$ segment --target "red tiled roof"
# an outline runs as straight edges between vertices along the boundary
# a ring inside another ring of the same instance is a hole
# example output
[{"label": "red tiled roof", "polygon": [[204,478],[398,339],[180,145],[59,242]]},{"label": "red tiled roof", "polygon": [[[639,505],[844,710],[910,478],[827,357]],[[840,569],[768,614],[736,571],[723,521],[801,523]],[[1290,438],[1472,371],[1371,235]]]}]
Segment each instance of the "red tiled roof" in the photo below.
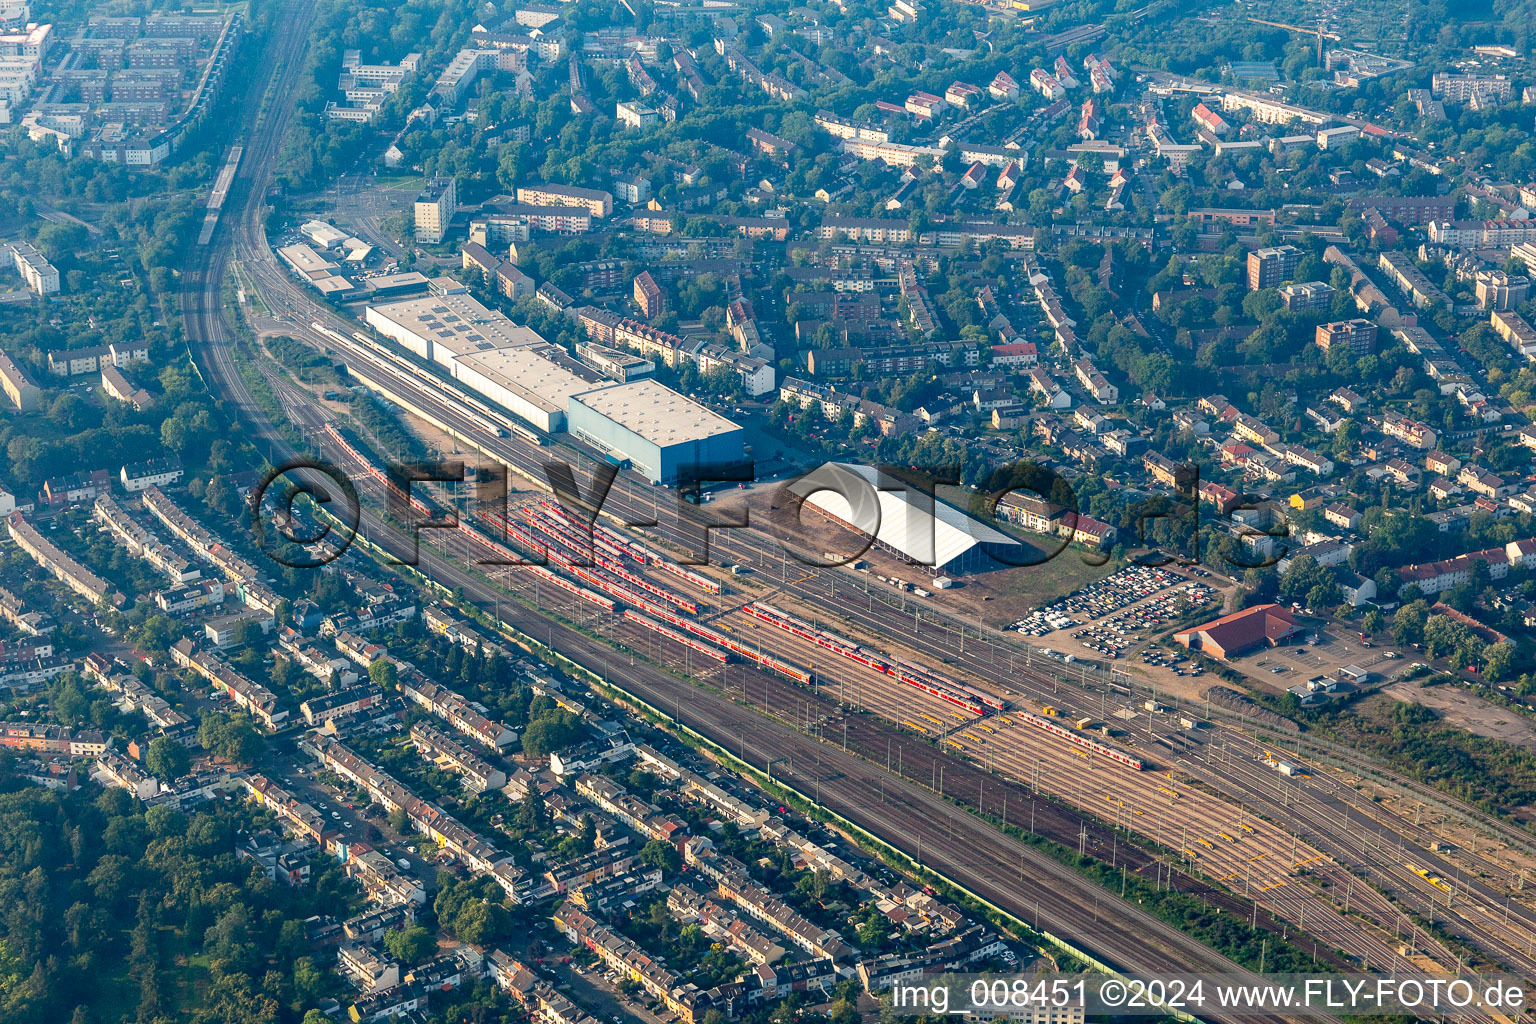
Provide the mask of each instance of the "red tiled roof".
[{"label": "red tiled roof", "polygon": [[1288,611],[1279,605],[1271,603],[1252,607],[1177,633],[1174,638],[1187,645],[1194,634],[1202,634],[1204,640],[1229,653],[1239,652],[1263,643],[1275,643],[1292,634],[1297,629],[1297,621]]}]

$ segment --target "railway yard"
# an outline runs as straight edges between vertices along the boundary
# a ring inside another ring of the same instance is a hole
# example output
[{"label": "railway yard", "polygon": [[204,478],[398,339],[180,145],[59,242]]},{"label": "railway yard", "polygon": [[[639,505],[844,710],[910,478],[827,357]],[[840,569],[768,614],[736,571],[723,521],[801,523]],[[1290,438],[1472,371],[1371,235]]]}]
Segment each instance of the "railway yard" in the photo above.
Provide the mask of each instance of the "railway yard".
[{"label": "railway yard", "polygon": [[[1393,776],[1371,775],[1345,753],[1291,738],[1284,757],[1309,769],[1289,778],[1264,763],[1275,741],[1235,714],[1186,702],[1164,713],[1144,708],[1167,698],[1120,666],[1091,666],[940,612],[933,604],[848,569],[818,568],[787,558],[785,542],[757,532],[718,529],[709,535],[712,566],[686,566],[707,514],[621,474],[608,496],[591,558],[585,558],[584,531],[541,498],[448,530],[423,532],[424,557],[475,567],[468,579],[511,595],[482,605],[512,623],[531,607],[597,644],[586,664],[601,675],[642,658],[688,686],[669,690],[674,713],[686,720],[705,692],[729,697],[747,718],[713,739],[749,759],[762,745],[761,712],[792,725],[814,743],[771,769],[824,799],[826,752],[833,748],[861,758],[869,785],[883,786],[881,764],[899,781],[1092,855],[1138,877],[1199,895],[1212,909],[1245,916],[1284,937],[1300,929],[1322,960],[1455,971],[1469,954],[1524,972],[1535,970],[1536,915],[1520,901],[1524,881],[1490,857],[1500,845],[1527,848],[1518,832]],[[379,358],[338,330],[344,323],[328,313],[338,329],[295,331],[311,343],[340,348],[353,375],[538,487],[547,453],[540,437],[496,431],[425,389],[394,359]],[[1102,583],[1061,608],[1076,628],[1149,636],[1212,588],[1213,580],[1165,568],[1125,586]],[[743,611],[754,603],[800,619],[901,665],[943,665],[941,677],[1006,704],[980,712]],[[1435,823],[1497,840],[1476,851],[1433,852],[1425,826]],[[1022,712],[1141,762],[1141,772],[1018,717]],[[576,445],[570,450],[577,485],[585,494],[599,461]],[[345,466],[357,461],[333,435],[314,432],[322,454]],[[524,561],[529,553],[549,558],[538,570],[497,563]],[[613,528],[627,519],[658,521],[643,532]],[[375,508],[385,505],[380,476],[370,471]],[[912,821],[904,836],[940,840]],[[672,594],[673,601],[636,584],[635,577]],[[518,626],[539,637],[538,619]]]},{"label": "railway yard", "polygon": [[[1182,716],[1115,678],[1022,649],[1010,652],[1007,671],[977,672],[972,656],[946,660],[946,672],[926,669],[890,639],[912,635],[913,599],[895,630],[888,588],[867,586],[863,610],[833,582],[834,613],[813,578],[773,580],[768,572],[732,576],[683,566],[662,550],[599,524],[591,536],[552,499],[539,497],[460,526],[438,549],[442,555],[483,563],[545,559],[536,568],[483,565],[486,576],[633,657],[642,657],[874,761],[893,756],[891,771],[1006,823],[1030,828],[1161,885],[1187,887],[1230,912],[1269,916],[1355,963],[1411,965],[1453,972],[1463,957],[1435,935],[1442,928],[1518,971],[1534,970],[1531,912],[1488,885],[1418,846],[1423,836],[1410,824],[1381,817],[1353,788],[1321,770],[1282,775],[1264,741],[1230,725]],[[1100,629],[1118,616],[1151,616],[1209,597],[1210,587],[1179,572],[1161,570],[1105,581],[1071,608]],[[972,649],[999,650],[999,641],[971,636]],[[687,720],[687,705],[678,700],[673,712]]]}]

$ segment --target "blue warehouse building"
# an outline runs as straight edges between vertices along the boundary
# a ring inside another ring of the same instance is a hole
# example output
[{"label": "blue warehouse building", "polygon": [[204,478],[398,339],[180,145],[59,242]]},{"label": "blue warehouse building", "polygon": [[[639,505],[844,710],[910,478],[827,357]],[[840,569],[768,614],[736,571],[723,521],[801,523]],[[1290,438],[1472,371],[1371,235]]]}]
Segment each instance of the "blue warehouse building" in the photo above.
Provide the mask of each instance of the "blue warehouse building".
[{"label": "blue warehouse building", "polygon": [[646,379],[572,395],[567,406],[567,431],[618,460],[624,460],[653,483],[676,484],[681,468],[740,462],[745,460],[745,434],[740,426],[654,380]]}]

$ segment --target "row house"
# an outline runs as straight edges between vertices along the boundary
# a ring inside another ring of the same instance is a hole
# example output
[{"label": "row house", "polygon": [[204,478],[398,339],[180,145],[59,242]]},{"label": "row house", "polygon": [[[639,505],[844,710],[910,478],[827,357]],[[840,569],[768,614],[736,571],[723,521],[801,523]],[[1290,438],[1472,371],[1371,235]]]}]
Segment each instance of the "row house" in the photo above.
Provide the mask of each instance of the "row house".
[{"label": "row house", "polygon": [[10,536],[16,545],[67,587],[94,605],[104,601],[119,607],[125,603],[125,598],[113,587],[63,551],[46,538],[17,511],[6,517]]},{"label": "row house", "polygon": [[1536,330],[1519,314],[1511,311],[1495,310],[1490,314],[1490,323],[1501,339],[1528,361],[1536,362]]},{"label": "row house", "polygon": [[1427,450],[1436,448],[1439,436],[1429,426],[1392,411],[1387,411],[1382,414],[1381,428],[1383,433],[1415,448]]},{"label": "row house", "polygon": [[133,555],[143,559],[170,579],[173,583],[186,584],[201,577],[202,571],[133,520],[110,494],[97,496],[93,509],[93,519],[107,528],[116,539]]},{"label": "row house", "polygon": [[1028,371],[1027,376],[1031,393],[1038,395],[1043,406],[1048,409],[1062,410],[1070,408],[1072,400],[1069,394],[1047,370],[1038,366]]},{"label": "row house", "polygon": [[[607,846],[577,857],[565,863],[548,868],[544,873],[545,888],[551,893],[564,895],[605,880],[625,876],[635,865],[638,858],[638,851],[628,846]],[[595,893],[589,891],[581,902],[588,905],[597,900]]]},{"label": "row house", "polygon": [[384,695],[379,689],[367,684],[340,689],[310,698],[300,704],[300,712],[308,725],[323,726],[338,719],[382,706],[384,702]]},{"label": "row house", "polygon": [[507,773],[425,721],[412,725],[409,736],[420,756],[461,776],[463,788],[475,795],[503,788],[507,782]]},{"label": "row house", "polygon": [[45,612],[29,610],[21,599],[9,590],[0,587],[0,619],[8,623],[25,635],[35,637],[45,636],[55,630],[56,623],[52,616]]},{"label": "row house", "polygon": [[0,722],[0,747],[39,753],[63,755],[74,757],[99,757],[109,749],[110,739],[99,730],[74,730],[62,726],[23,722]]},{"label": "row house", "polygon": [[1414,586],[1427,597],[1471,583],[1477,564],[1486,564],[1490,580],[1504,579],[1510,568],[1510,558],[1505,548],[1492,548],[1431,563],[1410,565],[1399,569],[1398,574],[1402,587]]},{"label": "row house", "polygon": [[1088,391],[1096,401],[1103,405],[1117,404],[1119,399],[1118,388],[1107,380],[1089,358],[1078,359],[1073,367],[1078,380]]},{"label": "row house", "polygon": [[1332,460],[1303,446],[1291,444],[1279,444],[1271,446],[1271,451],[1285,462],[1307,470],[1319,476],[1327,476],[1333,473],[1335,466]]},{"label": "row house", "polygon": [[311,741],[312,747],[322,764],[365,789],[371,798],[391,811],[401,810],[417,831],[431,838],[471,870],[492,876],[511,898],[519,902],[526,889],[526,875],[509,862],[511,858],[440,807],[418,797],[405,786],[338,741],[316,735]]},{"label": "row house", "polygon": [[690,984],[685,984],[681,976],[667,968],[663,960],[643,951],[635,943],[579,910],[563,907],[553,918],[555,925],[570,941],[591,951],[603,962],[659,1000],[688,1024],[700,1020],[711,1002],[707,994]]},{"label": "row house", "polygon": [[[732,901],[750,916],[766,923],[785,935],[794,944],[813,956],[840,962],[853,960],[859,951],[846,942],[836,930],[817,926],[758,884],[745,870],[735,866],[719,871],[714,879],[722,896]],[[703,859],[713,859],[737,863],[727,858],[720,858],[710,852]]]},{"label": "row house", "polygon": [[311,805],[301,800],[262,774],[253,774],[242,777],[239,781],[246,789],[251,799],[260,804],[278,817],[289,831],[323,848],[331,837],[337,834],[335,829],[328,824],[323,814]]},{"label": "row house", "polygon": [[[919,952],[908,954],[888,954],[862,962],[858,968],[858,976],[868,991],[875,992],[925,976],[964,971],[971,965],[993,960],[1013,961],[1014,955],[999,935],[982,925],[975,924],[961,932],[936,942]],[[1058,1016],[1055,1012],[1035,1019],[1053,1024],[1080,1024],[1083,1018],[1080,1008],[1075,1014],[1069,1011]]]},{"label": "row house", "polygon": [[109,365],[121,370],[149,359],[148,345],[142,342],[115,342],[108,345],[77,349],[52,351],[47,354],[49,372],[58,376],[76,376],[86,374],[98,374],[103,364]]},{"label": "row house", "polygon": [[1155,481],[1168,487],[1177,487],[1178,466],[1166,456],[1155,452],[1148,452],[1142,456],[1142,465],[1152,476]]},{"label": "row house", "polygon": [[429,681],[418,672],[411,670],[401,681],[401,690],[406,697],[467,735],[495,751],[501,751],[517,740],[517,734],[501,723],[490,719],[463,697],[447,688]]},{"label": "row house", "polygon": [[274,731],[287,721],[290,712],[282,706],[279,696],[260,684],[236,671],[215,654],[197,650],[191,640],[182,639],[171,648],[173,662],[205,678],[215,690],[225,693],[237,706],[249,713],[269,731]]},{"label": "row house", "polygon": [[688,826],[684,821],[631,794],[607,777],[584,772],[576,779],[575,788],[577,793],[631,828],[650,839],[660,840],[681,849],[688,836]]},{"label": "row house", "polygon": [[701,895],[685,884],[675,883],[668,895],[667,906],[673,916],[681,922],[699,925],[705,933],[739,954],[753,964],[773,964],[783,959],[787,952],[783,946],[734,913]]},{"label": "row house", "polygon": [[161,787],[159,781],[133,761],[113,751],[106,751],[97,758],[94,777],[123,789],[137,800],[150,800],[158,794]]},{"label": "row house", "polygon": [[365,843],[350,842],[334,851],[343,857],[343,867],[348,877],[357,881],[368,899],[381,907],[402,906],[407,908],[426,903],[426,890],[415,876],[401,870],[396,862]]},{"label": "row house", "polygon": [[1001,102],[1009,102],[1018,98],[1021,90],[1017,82],[1004,71],[1000,71],[989,84],[988,91],[992,98]]}]

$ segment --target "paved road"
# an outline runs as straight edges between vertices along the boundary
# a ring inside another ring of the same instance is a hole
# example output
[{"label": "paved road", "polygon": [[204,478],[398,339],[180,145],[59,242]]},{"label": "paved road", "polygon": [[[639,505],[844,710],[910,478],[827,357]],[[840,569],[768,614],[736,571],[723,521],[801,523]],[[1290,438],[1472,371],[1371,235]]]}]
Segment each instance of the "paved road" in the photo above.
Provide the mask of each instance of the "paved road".
[{"label": "paved road", "polygon": [[[500,606],[504,618],[533,635],[547,636],[556,648],[658,707],[689,703],[688,724],[723,745],[738,748],[754,763],[777,762],[776,773],[799,785],[818,788],[823,803],[914,856],[921,842],[925,861],[1022,918],[1070,938],[1124,969],[1148,973],[1188,970],[1238,971],[1238,967],[1135,905],[1118,899],[1061,865],[996,830],[977,823],[919,785],[883,774],[858,757],[817,741],[783,723],[743,709],[722,695],[712,694],[646,664],[624,665],[599,642],[508,602],[494,588],[423,546],[421,570],[446,587],[459,587],[482,607]],[[229,335],[215,302],[232,231],[223,224],[183,296],[190,336],[214,390],[237,408],[255,436],[269,443],[279,459],[287,453],[287,444],[259,408],[229,354]],[[243,174],[259,185],[270,166],[274,147],[259,135],[249,143]],[[259,204],[248,201],[235,230],[249,245],[251,226],[260,231]],[[365,507],[363,520],[370,537],[393,538],[393,532]]]},{"label": "paved road", "polygon": [[[798,732],[646,666],[613,669],[617,681],[662,707],[687,699],[696,728],[727,746],[743,732],[754,738],[744,751],[762,763],[781,757],[800,765],[797,782],[818,785],[823,801],[870,830],[909,850],[922,841],[928,861],[1028,920],[1037,915],[1042,927],[1071,937],[1127,969],[1231,968],[1207,949],[1001,834],[964,820],[966,844],[955,843],[950,834],[953,809],[917,785],[889,777]],[[218,305],[223,272],[232,249],[238,253],[271,302],[349,331],[356,327],[317,305],[282,275],[265,243],[259,198],[266,186],[287,107],[265,113],[250,140],[231,211],[240,211],[234,223],[222,226],[189,273],[183,303],[189,330],[216,391],[235,404],[241,417],[281,455],[286,449],[238,375],[230,350],[232,342]],[[973,635],[966,653],[964,634],[950,628],[911,629],[905,607],[876,621],[913,646],[986,675],[999,671],[997,639]],[[513,608],[512,612],[531,633],[550,635],[558,648],[592,666],[612,663],[612,652],[585,637]],[[487,608],[502,596],[455,565],[424,555],[425,569],[441,583],[459,586]],[[749,563],[763,559],[763,540],[713,539],[725,552]],[[317,425],[325,416],[292,396],[284,400],[287,413],[306,428]],[[629,481],[618,489],[638,508],[653,504]],[[296,68],[291,42],[287,58],[271,63],[290,83]],[[839,581],[834,573],[827,581],[828,602],[839,606]],[[312,8],[299,0],[289,3],[294,15],[306,21]],[[529,462],[528,455],[506,444],[509,461]],[[376,518],[368,524],[374,537],[388,532]],[[1084,909],[1103,905],[1106,913]],[[674,518],[671,535],[679,536]]]},{"label": "paved road", "polygon": [[[799,568],[805,577],[796,594],[819,605],[830,616],[853,619],[881,636],[896,637],[909,648],[996,682],[1003,690],[1035,699],[1054,700],[1059,690],[1077,691],[1079,700],[1096,704],[1104,692],[1105,679],[1086,673],[1070,678],[1062,667],[1049,662],[1020,665],[1021,647],[999,634],[967,623],[962,625],[887,588],[873,587],[866,578],[839,570]],[[1407,907],[1422,912],[1438,897],[1427,881],[1404,870],[1384,869],[1382,841],[1361,846],[1358,837],[1380,833],[1384,826],[1343,793],[1322,793],[1313,801],[1277,800],[1272,773],[1253,771],[1253,763],[1263,756],[1262,746],[1243,730],[1212,731],[1210,742],[1222,745],[1223,757],[1180,759],[1179,766],[1241,800],[1346,864],[1355,864],[1376,884],[1408,894]],[[463,436],[474,436],[497,457],[538,477],[536,460],[548,457],[549,449],[529,450],[515,442],[489,438],[464,416],[462,410],[423,391],[411,377],[369,364],[360,348],[347,359],[355,374],[411,397],[440,421],[456,424]],[[655,514],[662,522],[656,531],[682,546],[690,547],[682,520],[695,514],[690,506],[680,512],[656,496],[664,493],[625,479],[611,492],[606,509]],[[311,315],[345,335],[355,326],[316,306],[270,262],[260,268],[260,287],[305,311],[294,318],[301,321]],[[1520,930],[1503,936],[1488,926],[1486,917],[1467,921],[1473,938],[1506,962],[1525,968],[1528,956],[1523,907],[1512,911]],[[710,540],[717,559],[762,566],[775,543],[765,536],[718,530]],[[1343,947],[1373,963],[1391,963],[1397,954],[1391,936],[1399,915],[1383,906],[1378,916],[1384,932],[1363,929]],[[1325,894],[1302,893],[1269,906],[1296,923],[1330,915]],[[1414,847],[1414,858],[1449,878],[1455,870],[1419,847],[1425,838],[1410,822],[1393,821],[1391,845]],[[316,344],[338,345],[301,323],[294,332]],[[1430,951],[1443,963],[1453,963],[1456,957],[1431,941]],[[1180,732],[1173,724],[1159,720],[1154,738]],[[1484,906],[1499,904],[1502,896],[1485,890]],[[578,458],[578,479],[585,487],[587,463]],[[283,399],[285,405],[303,406],[302,394]],[[1392,865],[1404,860],[1399,850],[1392,850]]]}]

